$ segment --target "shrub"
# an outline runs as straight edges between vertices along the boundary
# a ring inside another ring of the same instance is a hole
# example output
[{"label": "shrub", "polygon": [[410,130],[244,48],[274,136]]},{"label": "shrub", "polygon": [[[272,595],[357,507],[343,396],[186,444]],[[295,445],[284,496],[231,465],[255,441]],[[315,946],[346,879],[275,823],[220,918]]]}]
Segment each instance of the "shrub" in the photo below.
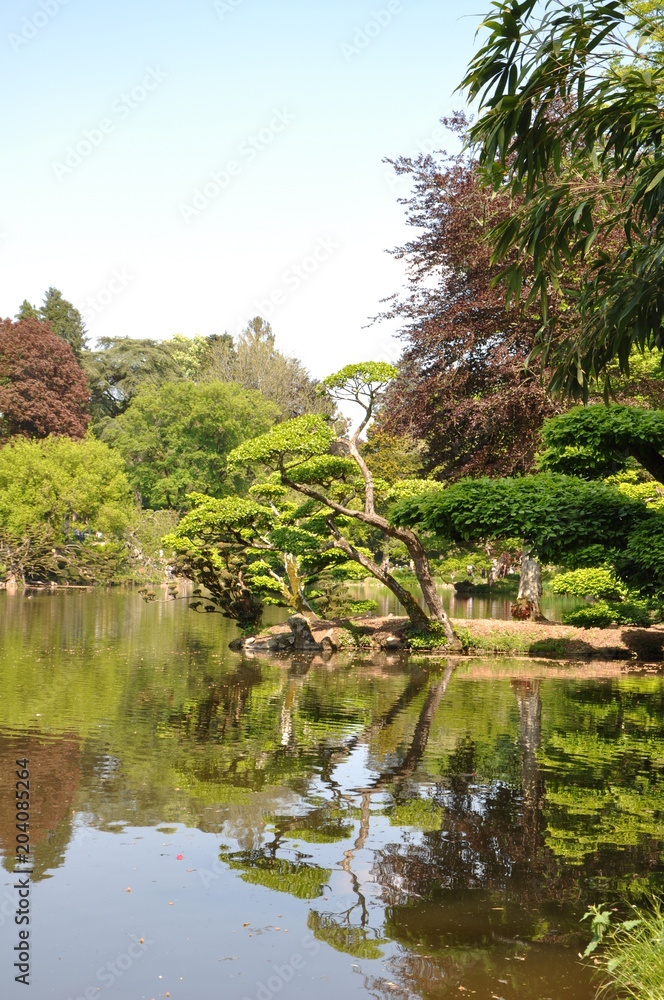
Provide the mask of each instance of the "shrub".
[{"label": "shrub", "polygon": [[447,639],[443,625],[435,621],[431,621],[427,630],[420,630],[413,627],[409,626],[406,632],[408,643],[411,649],[418,649],[425,650],[436,649],[447,644]]},{"label": "shrub", "polygon": [[625,585],[620,582],[612,569],[604,567],[596,567],[592,568],[581,568],[562,573],[554,577],[551,583],[551,591],[556,594],[565,594],[578,597],[592,596],[596,598],[616,598],[625,597],[627,593]]},{"label": "shrub", "polygon": [[564,624],[585,628],[603,628],[613,625],[633,625],[648,627],[652,622],[651,616],[645,601],[633,600],[628,600],[621,602],[598,601],[591,605],[585,606],[573,611],[563,612],[562,619]]}]

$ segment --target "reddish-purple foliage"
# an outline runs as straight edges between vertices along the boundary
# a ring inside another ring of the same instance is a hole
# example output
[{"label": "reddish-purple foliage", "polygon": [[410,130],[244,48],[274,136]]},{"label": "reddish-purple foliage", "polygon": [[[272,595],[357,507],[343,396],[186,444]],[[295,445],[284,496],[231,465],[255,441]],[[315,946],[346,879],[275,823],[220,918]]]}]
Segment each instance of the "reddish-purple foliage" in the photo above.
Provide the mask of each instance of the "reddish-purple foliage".
[{"label": "reddish-purple foliage", "polygon": [[74,438],[83,438],[89,419],[88,406],[90,394],[88,380],[68,344],[50,331],[49,325],[34,318],[27,318],[16,322],[7,319],[0,322],[0,433],[2,437],[17,435],[40,438],[53,434],[67,435]]}]

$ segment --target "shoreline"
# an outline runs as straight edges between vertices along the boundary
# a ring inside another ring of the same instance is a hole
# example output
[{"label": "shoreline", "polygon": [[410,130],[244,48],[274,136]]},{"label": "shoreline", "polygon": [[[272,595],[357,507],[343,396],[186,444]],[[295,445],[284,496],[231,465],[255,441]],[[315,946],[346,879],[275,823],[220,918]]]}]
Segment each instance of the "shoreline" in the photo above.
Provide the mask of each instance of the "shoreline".
[{"label": "shoreline", "polygon": [[278,655],[307,652],[329,656],[339,653],[378,651],[411,655],[451,656],[465,658],[506,656],[579,662],[594,660],[648,663],[661,663],[664,659],[664,625],[654,625],[648,628],[629,626],[587,629],[553,622],[523,622],[499,619],[449,619],[462,644],[462,650],[450,649],[445,645],[412,632],[408,618],[390,615],[326,620],[310,615],[292,615],[286,623],[272,626],[255,635],[234,639],[229,648],[246,653]]}]

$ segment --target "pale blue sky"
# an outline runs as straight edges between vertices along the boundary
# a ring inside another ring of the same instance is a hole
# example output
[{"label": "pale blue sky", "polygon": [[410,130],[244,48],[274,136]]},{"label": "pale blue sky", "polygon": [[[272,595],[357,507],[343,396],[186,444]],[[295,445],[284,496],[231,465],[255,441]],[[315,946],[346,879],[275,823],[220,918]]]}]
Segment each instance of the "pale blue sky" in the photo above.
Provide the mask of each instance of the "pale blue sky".
[{"label": "pale blue sky", "polygon": [[402,286],[402,267],[384,252],[406,238],[398,186],[382,159],[434,145],[440,117],[463,104],[454,90],[473,51],[475,32],[488,3],[484,0],[398,0],[270,3],[256,0],[7,0],[0,13],[2,128],[0,231],[0,315],[13,317],[24,297],[39,303],[47,286],[55,285],[85,313],[90,335],[168,336],[235,332],[256,312],[268,313],[281,348],[302,358],[317,377],[355,359],[395,357],[399,352],[386,327],[363,328],[382,298]]}]

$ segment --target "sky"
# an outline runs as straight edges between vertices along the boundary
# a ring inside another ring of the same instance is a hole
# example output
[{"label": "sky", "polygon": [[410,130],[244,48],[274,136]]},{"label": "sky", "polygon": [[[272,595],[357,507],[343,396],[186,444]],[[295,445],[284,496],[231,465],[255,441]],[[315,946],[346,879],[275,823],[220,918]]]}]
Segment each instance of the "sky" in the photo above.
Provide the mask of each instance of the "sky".
[{"label": "sky", "polygon": [[13,317],[24,299],[39,305],[48,286],[55,286],[83,313],[92,344],[100,336],[167,338],[239,331],[254,314],[270,319],[279,349],[301,359],[316,378],[356,360],[397,360],[401,347],[390,324],[370,324],[384,299],[403,288],[404,266],[387,252],[411,236],[399,198],[409,189],[382,160],[448,146],[439,118],[465,105],[456,88],[477,45],[475,35],[489,0],[282,0],[6,0],[0,12],[0,79],[3,92],[0,225],[0,316]]}]

